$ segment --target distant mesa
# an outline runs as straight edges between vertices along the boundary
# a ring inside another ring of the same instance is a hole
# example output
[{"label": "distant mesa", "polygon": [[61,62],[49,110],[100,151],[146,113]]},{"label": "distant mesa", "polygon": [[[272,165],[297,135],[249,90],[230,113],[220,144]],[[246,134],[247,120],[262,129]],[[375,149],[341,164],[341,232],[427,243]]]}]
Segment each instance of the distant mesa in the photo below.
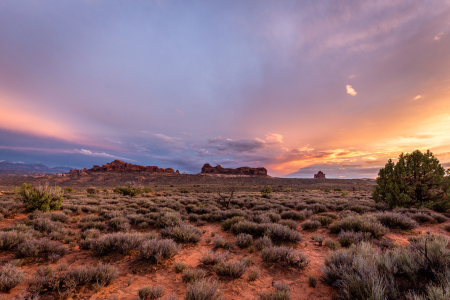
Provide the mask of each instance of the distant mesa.
[{"label": "distant mesa", "polygon": [[0,161],[0,174],[14,174],[21,175],[44,174],[48,174],[65,173],[69,172],[70,168],[68,167],[58,167],[50,168],[40,163],[30,164],[18,162]]},{"label": "distant mesa", "polygon": [[105,164],[101,166],[95,165],[90,169],[71,169],[70,172],[72,174],[84,174],[100,172],[155,172],[162,173],[175,174],[173,173],[179,174],[179,170],[175,171],[171,168],[160,168],[156,166],[142,166],[128,163],[118,160],[113,161],[113,162]]},{"label": "distant mesa", "polygon": [[223,168],[222,166],[218,165],[216,167],[212,167],[209,163],[206,163],[202,168],[201,173],[204,174],[217,174],[238,175],[267,175],[267,171],[265,168],[261,167],[258,168],[242,167],[234,169],[230,168]]},{"label": "distant mesa", "polygon": [[326,178],[324,173],[321,171],[320,171],[316,174],[314,174],[314,178],[321,178],[325,179]]}]

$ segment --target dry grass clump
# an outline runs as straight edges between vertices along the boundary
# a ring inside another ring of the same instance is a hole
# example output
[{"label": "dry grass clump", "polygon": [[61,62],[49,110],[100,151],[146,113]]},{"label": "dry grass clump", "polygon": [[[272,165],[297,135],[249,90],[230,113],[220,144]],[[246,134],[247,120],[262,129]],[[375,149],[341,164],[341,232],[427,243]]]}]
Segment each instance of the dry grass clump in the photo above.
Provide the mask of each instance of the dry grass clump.
[{"label": "dry grass clump", "polygon": [[248,280],[250,281],[254,281],[260,276],[260,272],[258,268],[255,267],[251,269],[248,275]]},{"label": "dry grass clump", "polygon": [[178,262],[175,262],[173,267],[175,272],[177,273],[181,273],[182,272],[187,268],[187,264],[186,263],[177,261]]},{"label": "dry grass clump", "polygon": [[165,228],[161,230],[161,235],[167,237],[169,237],[180,243],[196,243],[200,241],[201,237],[201,231],[197,228],[191,225],[181,225],[183,226],[169,227]]},{"label": "dry grass clump", "polygon": [[218,283],[214,281],[212,282],[209,280],[204,279],[202,280],[198,280],[189,284],[187,287],[186,292],[185,300],[220,300],[225,299],[223,295],[219,290]]},{"label": "dry grass clump", "polygon": [[275,282],[273,285],[275,290],[272,292],[262,292],[260,295],[260,299],[263,300],[289,300],[290,298],[290,289],[289,287],[286,283],[282,282]]},{"label": "dry grass clump", "polygon": [[283,264],[299,268],[300,269],[305,269],[309,265],[310,261],[304,253],[298,251],[291,247],[281,246],[272,246],[270,247],[266,247],[261,250],[261,257],[264,261]]},{"label": "dry grass clump", "polygon": [[165,293],[163,286],[162,286],[158,285],[160,286],[146,286],[138,290],[138,295],[139,299],[143,300],[148,299],[152,300],[161,298],[162,297],[166,294]]},{"label": "dry grass clump", "polygon": [[221,261],[214,266],[214,270],[218,276],[228,276],[234,278],[234,279],[242,277],[242,276],[245,272],[247,268],[246,262],[233,260],[234,261],[224,262],[226,261]]},{"label": "dry grass clump", "polygon": [[205,265],[214,265],[221,261],[226,261],[228,258],[228,253],[224,253],[214,252],[210,250],[207,250],[204,254],[203,252],[200,258],[200,262],[204,264]]},{"label": "dry grass clump", "polygon": [[184,282],[192,282],[200,280],[205,278],[207,271],[202,269],[187,269],[183,271],[182,278]]},{"label": "dry grass clump", "polygon": [[25,276],[24,271],[21,270],[11,263],[6,263],[0,271],[0,292],[8,292],[13,288],[18,285],[22,282]]},{"label": "dry grass clump", "polygon": [[332,224],[328,227],[332,233],[338,233],[341,231],[368,232],[370,232],[376,239],[388,232],[388,228],[384,226],[373,216],[364,215],[362,216],[350,216],[343,218],[343,219]]},{"label": "dry grass clump", "polygon": [[170,239],[154,239],[145,241],[140,245],[139,250],[140,256],[142,259],[155,261],[157,264],[163,260],[170,258],[174,256],[181,250],[181,246],[176,243]]}]

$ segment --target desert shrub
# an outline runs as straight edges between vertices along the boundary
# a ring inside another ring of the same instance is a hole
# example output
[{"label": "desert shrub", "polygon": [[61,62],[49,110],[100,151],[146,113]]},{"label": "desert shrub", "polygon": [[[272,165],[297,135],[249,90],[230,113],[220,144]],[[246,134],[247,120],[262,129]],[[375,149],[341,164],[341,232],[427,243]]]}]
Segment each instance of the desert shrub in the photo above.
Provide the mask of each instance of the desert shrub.
[{"label": "desert shrub", "polygon": [[262,191],[261,189],[261,193],[264,194],[268,194],[272,193],[272,189],[271,186],[267,185],[265,185],[263,189]]},{"label": "desert shrub", "polygon": [[351,244],[358,243],[362,241],[368,241],[372,238],[371,233],[367,232],[361,232],[345,231],[341,231],[338,236],[338,242],[339,242],[341,246],[346,247],[350,246]]},{"label": "desert shrub", "polygon": [[348,210],[356,212],[360,214],[363,214],[367,212],[375,210],[373,208],[365,205],[353,205],[349,207],[348,206]]},{"label": "desert shrub", "polygon": [[153,193],[153,189],[149,187],[145,187],[144,189],[144,193]]},{"label": "desert shrub", "polygon": [[188,220],[192,222],[196,222],[198,219],[199,221],[200,215],[193,213],[192,213],[188,215]]},{"label": "desert shrub", "polygon": [[207,250],[204,254],[203,252],[200,258],[200,262],[204,264],[205,265],[214,265],[221,261],[226,261],[228,257],[227,253],[223,254],[218,252],[214,252],[210,250]]},{"label": "desert shrub", "polygon": [[117,268],[114,267],[107,264],[100,264],[96,267],[92,266],[83,266],[76,269],[72,269],[60,274],[55,274],[51,268],[39,268],[36,273],[30,284],[32,291],[40,293],[46,290],[49,291],[56,291],[60,294],[58,295],[67,297],[71,295],[73,290],[78,286],[90,284],[98,288],[109,285],[117,278],[119,274]]},{"label": "desert shrub", "polygon": [[191,283],[187,286],[185,300],[220,300],[224,299],[223,294],[219,290],[217,282],[212,282],[208,280],[204,279],[202,280],[198,280]]},{"label": "desert shrub", "polygon": [[302,269],[306,268],[309,265],[310,261],[304,253],[298,251],[291,247],[281,246],[273,246],[269,247],[261,249],[261,258],[265,261],[284,264]]},{"label": "desert shrub", "polygon": [[289,287],[286,283],[282,282],[275,282],[273,285],[275,290],[272,292],[262,292],[260,295],[260,299],[263,300],[289,300],[290,298],[290,289]]},{"label": "desert shrub", "polygon": [[129,228],[130,226],[128,219],[124,217],[118,217],[111,219],[108,223],[108,225],[114,230],[121,230]]},{"label": "desert shrub", "polygon": [[305,220],[307,218],[305,214],[305,213],[293,211],[288,211],[280,214],[281,218],[284,219],[290,219],[294,220],[301,221]]},{"label": "desert shrub", "polygon": [[365,232],[369,232],[376,238],[384,235],[388,230],[388,229],[379,222],[375,217],[371,216],[351,216],[343,218],[343,219],[332,224],[328,227],[332,233],[338,233],[343,230],[344,231]]},{"label": "desert shrub", "polygon": [[311,287],[315,288],[317,284],[317,279],[313,276],[308,276],[308,286]]},{"label": "desert shrub", "polygon": [[80,223],[99,222],[103,222],[104,220],[105,219],[101,216],[97,215],[87,215],[83,217],[82,217],[80,221]]},{"label": "desert shrub", "polygon": [[176,273],[180,273],[184,271],[187,267],[187,264],[182,262],[177,261],[177,262],[174,263],[174,270]]},{"label": "desert shrub", "polygon": [[245,218],[241,216],[236,216],[227,219],[221,223],[221,227],[224,231],[228,230],[235,224],[240,222],[245,221]]},{"label": "desert shrub", "polygon": [[13,249],[24,242],[29,240],[33,237],[32,236],[31,234],[27,232],[23,232],[15,230],[11,230],[13,231],[5,231],[7,232],[0,231],[0,250],[9,250]]},{"label": "desert shrub", "polygon": [[106,255],[112,253],[118,253],[127,255],[133,250],[138,249],[142,242],[149,238],[153,237],[144,234],[136,233],[112,233],[95,238],[87,239],[89,242],[89,248],[97,255]]},{"label": "desert shrub", "polygon": [[207,273],[208,272],[202,269],[187,269],[183,271],[182,278],[184,282],[193,282],[199,280],[204,279]]},{"label": "desert shrub", "polygon": [[313,219],[319,222],[320,222],[321,226],[326,226],[330,225],[333,221],[334,220],[330,217],[325,215],[321,215],[316,217]]},{"label": "desert shrub", "polygon": [[318,246],[322,246],[322,244],[324,240],[325,239],[321,236],[316,234],[312,236],[311,235],[311,239],[315,241],[320,245]]},{"label": "desert shrub", "polygon": [[161,230],[161,235],[169,237],[180,243],[196,243],[200,241],[201,237],[201,231],[197,228],[191,225],[181,225],[183,226],[169,227]]},{"label": "desert shrub", "polygon": [[20,200],[24,204],[27,209],[34,210],[39,210],[45,212],[47,211],[60,209],[63,198],[63,193],[62,189],[56,186],[55,187],[51,187],[47,184],[35,187],[30,184],[23,183],[23,185],[16,191],[17,195],[18,195],[16,199]]},{"label": "desert shrub", "polygon": [[399,213],[389,212],[386,212],[382,213],[377,213],[373,214],[378,220],[382,224],[387,227],[392,229],[397,228],[405,230],[407,230],[415,228],[419,225],[418,224],[417,222],[406,215]]},{"label": "desert shrub", "polygon": [[445,170],[439,162],[429,150],[423,154],[420,150],[416,150],[412,153],[400,154],[398,162],[394,164],[390,158],[384,168],[380,169],[377,180],[377,186],[373,189],[372,196],[376,202],[385,202],[392,208],[396,207],[416,205],[421,206],[425,204],[444,200],[444,196],[449,193],[449,179],[444,177]]},{"label": "desert shrub", "polygon": [[286,220],[282,220],[278,223],[280,224],[294,230],[297,228],[298,224],[296,221],[288,219],[284,219]]},{"label": "desert shrub", "polygon": [[24,271],[23,271],[19,269],[14,265],[10,263],[6,263],[0,271],[0,292],[8,292],[13,288],[18,285],[22,282],[25,276]]},{"label": "desert shrub", "polygon": [[450,224],[445,224],[447,225],[443,225],[445,226],[443,227],[445,231],[450,232]]},{"label": "desert shrub", "polygon": [[44,218],[40,218],[30,221],[30,222],[33,226],[34,229],[42,233],[47,233],[47,234],[52,232],[57,231],[64,227],[64,225],[58,222],[51,221],[50,219]]},{"label": "desert shrub", "polygon": [[75,190],[71,187],[66,187],[64,191],[67,193],[75,192],[73,191]]},{"label": "desert shrub", "polygon": [[86,190],[87,194],[90,195],[95,195],[100,191],[95,187],[88,187]]},{"label": "desert shrub", "polygon": [[301,236],[298,232],[280,224],[261,224],[261,226],[264,230],[263,236],[264,235],[268,237],[273,241],[276,242],[297,242],[301,240]]},{"label": "desert shrub", "polygon": [[255,267],[251,269],[248,275],[248,280],[250,281],[254,281],[259,277],[260,273],[259,269]]},{"label": "desert shrub", "polygon": [[305,230],[309,230],[314,231],[321,226],[321,224],[320,222],[315,220],[310,220],[312,221],[306,221],[300,224],[303,229]]},{"label": "desert shrub", "polygon": [[255,247],[259,250],[261,250],[267,247],[269,247],[273,246],[273,243],[271,239],[267,236],[264,236],[255,240]]},{"label": "desert shrub", "polygon": [[158,299],[164,296],[165,294],[165,292],[163,286],[146,286],[144,287],[139,289],[138,291],[138,295],[139,299],[145,300],[146,299],[152,299],[150,300]]},{"label": "desert shrub", "polygon": [[119,187],[121,186],[116,187],[113,191],[115,193],[120,194],[124,196],[129,196],[133,197],[142,193],[143,192],[143,188],[139,185],[133,182],[128,182],[125,187]]},{"label": "desert shrub", "polygon": [[18,257],[36,257],[42,254],[46,254],[48,255],[52,254],[56,254],[60,256],[64,256],[67,252],[68,248],[63,246],[59,243],[48,239],[42,239],[38,240],[29,240],[25,242],[20,244],[17,248],[16,253]]},{"label": "desert shrub", "polygon": [[105,223],[100,221],[97,221],[93,222],[86,222],[78,224],[79,227],[81,227],[81,230],[84,231],[91,229],[96,229],[102,231],[106,230],[107,227]]},{"label": "desert shrub", "polygon": [[142,243],[140,247],[139,246],[140,257],[146,260],[151,260],[157,263],[161,262],[162,260],[170,258],[174,256],[181,250],[181,246],[176,243],[170,239],[154,239],[152,240],[148,240]]},{"label": "desert shrub", "polygon": [[411,218],[415,220],[420,223],[433,223],[431,224],[437,223],[435,219],[429,215],[422,212],[418,212],[416,213],[411,215]]},{"label": "desert shrub", "polygon": [[219,248],[228,249],[232,248],[233,247],[232,243],[225,240],[224,240],[222,236],[216,236],[214,239],[213,244],[215,249]]},{"label": "desert shrub", "polygon": [[235,241],[236,245],[240,248],[245,248],[249,246],[253,243],[253,238],[252,236],[248,234],[247,234],[244,233],[240,234],[235,237]]},{"label": "desert shrub", "polygon": [[226,261],[221,261],[214,266],[214,270],[217,275],[222,276],[228,276],[234,278],[234,279],[239,278],[244,274],[247,268],[247,264],[243,261],[239,261],[233,260],[234,261],[224,262]]},{"label": "desert shrub", "polygon": [[333,191],[342,192],[342,189],[340,188],[334,188]]},{"label": "desert shrub", "polygon": [[325,245],[331,250],[335,250],[340,248],[340,244],[339,243],[332,240],[328,238],[326,239],[325,240]]},{"label": "desert shrub", "polygon": [[310,209],[315,213],[322,213],[327,211],[327,207],[325,205],[317,203],[314,204],[309,206],[309,210]]},{"label": "desert shrub", "polygon": [[[450,275],[450,249],[448,249],[449,241],[448,237],[427,234],[418,237],[410,238],[410,245],[403,247],[397,247],[383,251],[374,250],[371,244],[364,242],[353,245],[349,248],[330,252],[329,257],[325,259],[323,270],[324,280],[328,284],[337,286],[340,290],[341,299],[404,299],[406,295],[426,291],[431,287],[441,291],[445,284],[442,280]],[[446,299],[437,297],[428,299]]]},{"label": "desert shrub", "polygon": [[182,225],[183,222],[179,213],[177,212],[168,212],[164,214],[163,214],[157,219],[156,224],[157,227],[162,228],[173,226],[178,226]]}]

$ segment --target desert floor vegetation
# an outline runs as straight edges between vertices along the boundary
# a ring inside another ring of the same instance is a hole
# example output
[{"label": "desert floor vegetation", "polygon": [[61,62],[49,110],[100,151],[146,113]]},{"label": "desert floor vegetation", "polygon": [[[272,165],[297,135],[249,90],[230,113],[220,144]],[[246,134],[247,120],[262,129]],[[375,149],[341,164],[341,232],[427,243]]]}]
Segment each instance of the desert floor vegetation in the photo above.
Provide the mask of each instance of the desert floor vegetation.
[{"label": "desert floor vegetation", "polygon": [[430,299],[436,295],[449,296],[450,255],[449,248],[450,213],[421,207],[393,208],[372,199],[373,181],[325,181],[299,187],[274,183],[267,179],[230,180],[234,186],[232,199],[225,205],[227,179],[206,183],[194,176],[187,182],[179,182],[165,178],[167,182],[136,182],[131,187],[129,178],[105,187],[92,181],[69,180],[66,185],[57,182],[64,194],[60,206],[41,210],[15,200],[14,186],[23,186],[16,178],[14,184],[0,187],[0,291],[2,299],[86,299],[209,299]]}]

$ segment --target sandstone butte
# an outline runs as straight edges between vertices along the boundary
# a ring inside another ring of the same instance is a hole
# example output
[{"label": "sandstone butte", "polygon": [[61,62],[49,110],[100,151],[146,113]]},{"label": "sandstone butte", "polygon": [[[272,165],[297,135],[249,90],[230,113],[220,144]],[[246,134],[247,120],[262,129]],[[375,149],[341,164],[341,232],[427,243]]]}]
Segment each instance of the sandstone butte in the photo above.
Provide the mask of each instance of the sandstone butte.
[{"label": "sandstone butte", "polygon": [[86,174],[98,172],[148,172],[169,173],[174,173],[179,174],[179,170],[175,171],[171,168],[160,168],[156,166],[142,166],[128,163],[118,160],[113,161],[113,162],[105,164],[101,166],[95,165],[90,169],[71,169],[69,174]]},{"label": "sandstone butte", "polygon": [[218,165],[216,167],[212,167],[209,163],[206,163],[202,168],[201,173],[204,174],[217,174],[238,175],[267,175],[267,171],[266,169],[262,167],[256,168],[246,167],[242,167],[234,169],[230,168],[223,168],[222,166]]}]

